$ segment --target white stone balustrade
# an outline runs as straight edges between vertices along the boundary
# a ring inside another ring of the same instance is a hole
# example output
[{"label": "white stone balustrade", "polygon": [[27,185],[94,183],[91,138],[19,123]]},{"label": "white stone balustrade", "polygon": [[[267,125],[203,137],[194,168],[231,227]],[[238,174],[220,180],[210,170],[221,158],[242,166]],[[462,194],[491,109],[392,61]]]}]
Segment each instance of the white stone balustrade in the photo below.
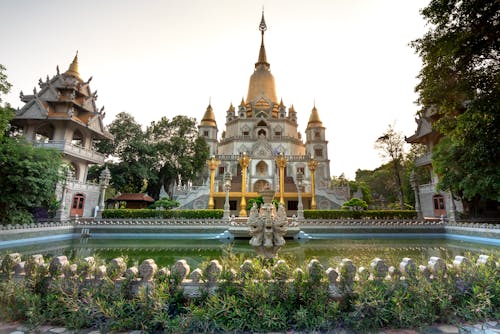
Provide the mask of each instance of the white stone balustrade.
[{"label": "white stone balustrade", "polygon": [[[157,281],[171,279],[179,284],[187,297],[199,296],[203,288],[207,288],[211,292],[215,291],[218,284],[224,280],[239,282],[249,278],[255,279],[257,272],[255,263],[251,260],[247,260],[240,266],[239,272],[230,268],[223,276],[223,268],[218,261],[212,260],[204,270],[197,268],[192,271],[185,260],[179,260],[170,268],[163,268],[159,270],[157,265],[153,259],[144,260],[139,267],[127,267],[122,257],[111,260],[108,264],[96,267],[94,258],[89,257],[71,264],[65,256],[57,256],[52,259],[48,271],[42,254],[32,255],[23,262],[19,253],[13,253],[5,256],[1,264],[1,274],[11,277],[17,281],[28,279],[41,274],[52,280],[64,280],[78,284],[97,284],[109,278],[117,287],[127,281],[130,286],[131,296],[135,295],[144,287],[153,287]],[[440,257],[431,257],[427,265],[417,266],[411,258],[404,258],[399,265],[399,269],[393,266],[388,268],[384,261],[379,258],[374,259],[370,264],[370,269],[360,267],[358,271],[350,259],[343,259],[337,268],[329,268],[325,270],[322,264],[316,260],[311,260],[307,266],[307,275],[299,268],[292,270],[284,260],[279,260],[272,268],[264,269],[258,277],[265,282],[274,280],[290,284],[295,280],[309,279],[311,283],[328,282],[328,289],[332,298],[340,298],[344,295],[350,293],[355,283],[361,284],[369,280],[403,282],[407,284],[418,284],[418,280],[439,280],[449,274],[456,278],[457,286],[464,283],[461,270],[457,270],[452,273],[447,270],[447,264]],[[465,266],[472,268],[471,262],[463,256],[456,256],[449,268],[461,269]],[[499,267],[499,263],[494,261],[491,256],[481,254],[475,266],[494,266]]]}]

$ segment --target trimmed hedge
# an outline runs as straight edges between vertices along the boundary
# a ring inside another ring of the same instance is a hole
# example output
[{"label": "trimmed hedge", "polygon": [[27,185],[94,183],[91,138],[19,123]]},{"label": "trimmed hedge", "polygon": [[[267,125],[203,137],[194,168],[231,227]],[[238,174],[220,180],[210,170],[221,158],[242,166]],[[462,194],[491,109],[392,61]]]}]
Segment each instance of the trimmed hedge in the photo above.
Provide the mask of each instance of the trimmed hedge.
[{"label": "trimmed hedge", "polygon": [[107,209],[103,211],[103,218],[160,218],[164,219],[173,218],[202,219],[219,219],[223,217],[223,210],[219,209],[209,210],[208,209],[202,210],[164,210],[142,209]]},{"label": "trimmed hedge", "polygon": [[410,210],[364,210],[360,211],[342,210],[304,210],[304,217],[307,219],[414,219],[418,217],[416,211]]}]

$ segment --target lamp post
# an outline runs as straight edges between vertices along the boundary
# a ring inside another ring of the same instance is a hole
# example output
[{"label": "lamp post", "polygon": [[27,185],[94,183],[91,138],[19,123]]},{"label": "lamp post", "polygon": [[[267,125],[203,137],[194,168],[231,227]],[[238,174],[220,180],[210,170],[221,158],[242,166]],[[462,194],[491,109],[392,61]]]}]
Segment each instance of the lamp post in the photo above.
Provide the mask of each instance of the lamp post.
[{"label": "lamp post", "polygon": [[214,204],[214,191],[215,175],[215,171],[218,166],[220,162],[214,157],[216,156],[212,156],[208,161],[207,159],[207,165],[210,171],[210,192],[209,196],[208,209],[214,209],[215,205]]},{"label": "lamp post", "polygon": [[311,175],[311,209],[315,210],[316,208],[315,186],[315,172],[319,163],[319,162],[311,158],[308,163],[308,165]]},{"label": "lamp post", "polygon": [[280,200],[280,204],[285,204],[284,201],[284,169],[286,168],[287,160],[281,151],[280,153],[276,159],[276,162],[279,168],[279,184]]},{"label": "lamp post", "polygon": [[249,165],[250,161],[250,157],[248,156],[246,152],[245,151],[239,161],[240,167],[241,165],[242,181],[241,196],[239,217],[247,217],[246,204],[246,185],[247,169]]},{"label": "lamp post", "polygon": [[97,218],[102,218],[102,213],[104,209],[105,203],[105,192],[109,184],[109,182],[111,178],[111,174],[108,168],[107,167],[100,173],[99,180],[101,190],[99,207],[97,213]]},{"label": "lamp post", "polygon": [[224,214],[223,218],[225,219],[229,219],[231,217],[230,216],[229,193],[231,188],[231,181],[232,177],[231,173],[228,171],[224,173],[223,181],[224,179],[224,188],[226,197],[225,199],[224,210]]},{"label": "lamp post", "polygon": [[301,194],[302,188],[303,178],[304,176],[302,172],[298,172],[296,176],[297,185],[298,195],[298,203],[297,218],[301,220],[302,219],[304,219],[304,214],[302,198],[302,192]]}]

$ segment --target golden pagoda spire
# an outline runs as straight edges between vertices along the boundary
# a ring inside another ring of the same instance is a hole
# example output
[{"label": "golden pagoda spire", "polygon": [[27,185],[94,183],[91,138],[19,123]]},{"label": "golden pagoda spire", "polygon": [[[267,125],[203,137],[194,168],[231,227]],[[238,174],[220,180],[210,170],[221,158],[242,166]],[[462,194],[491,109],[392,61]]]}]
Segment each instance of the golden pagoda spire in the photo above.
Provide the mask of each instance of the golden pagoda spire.
[{"label": "golden pagoda spire", "polygon": [[209,104],[203,117],[200,124],[202,126],[216,126],[216,122],[214,113],[210,103],[209,101]]},{"label": "golden pagoda spire", "polygon": [[261,65],[259,64],[264,64],[269,66],[269,64],[267,61],[266,53],[264,43],[264,33],[267,29],[267,26],[265,22],[264,14],[264,10],[262,10],[262,16],[261,21],[259,25],[259,29],[261,32],[261,44],[260,48],[258,61],[255,66]]},{"label": "golden pagoda spire", "polygon": [[78,69],[79,71],[78,60],[78,51],[77,51],[75,56],[67,71],[64,73],[73,76],[81,80],[80,73],[79,75]]},{"label": "golden pagoda spire", "polygon": [[308,127],[322,127],[322,122],[320,119],[319,114],[315,105],[315,103],[314,102],[314,106],[311,112],[307,128]]}]

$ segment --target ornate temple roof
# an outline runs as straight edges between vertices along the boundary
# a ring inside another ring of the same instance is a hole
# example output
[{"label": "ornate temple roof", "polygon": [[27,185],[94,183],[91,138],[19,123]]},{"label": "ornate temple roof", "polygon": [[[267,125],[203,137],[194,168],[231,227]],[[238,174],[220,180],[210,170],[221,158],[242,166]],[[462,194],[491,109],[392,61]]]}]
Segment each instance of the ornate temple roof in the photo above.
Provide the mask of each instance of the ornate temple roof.
[{"label": "ornate temple roof", "polygon": [[22,108],[17,111],[13,121],[14,123],[21,124],[30,120],[42,120],[47,119],[61,121],[69,121],[77,124],[90,130],[96,138],[109,139],[113,137],[104,129],[103,120],[105,116],[104,107],[99,110],[96,105],[97,95],[97,91],[92,92],[89,85],[91,78],[85,82],[80,78],[78,63],[78,55],[77,53],[67,71],[61,74],[57,66],[57,74],[51,78],[47,77],[45,81],[39,79],[39,92],[35,87],[32,95],[24,95],[22,91],[19,96],[25,104]]}]

